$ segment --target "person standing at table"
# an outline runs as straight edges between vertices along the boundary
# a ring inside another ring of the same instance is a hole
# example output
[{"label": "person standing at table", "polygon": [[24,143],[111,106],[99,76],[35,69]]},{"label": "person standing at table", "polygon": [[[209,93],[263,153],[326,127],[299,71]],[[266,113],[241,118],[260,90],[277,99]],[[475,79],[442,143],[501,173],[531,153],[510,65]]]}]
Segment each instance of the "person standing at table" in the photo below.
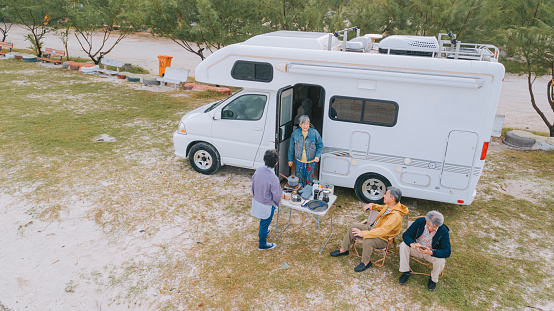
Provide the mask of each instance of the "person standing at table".
[{"label": "person standing at table", "polygon": [[260,219],[259,232],[259,250],[266,250],[276,248],[276,243],[267,243],[267,236],[270,231],[269,226],[272,220],[274,214],[275,208],[279,206],[282,195],[282,191],[278,177],[275,174],[275,167],[279,161],[279,155],[278,151],[274,149],[270,149],[265,152],[264,157],[265,166],[258,168],[255,172],[252,178],[252,194],[253,196],[251,212],[252,216]]},{"label": "person standing at table", "polygon": [[302,186],[313,184],[313,176],[316,163],[320,161],[321,153],[322,155],[323,145],[321,137],[317,130],[310,128],[310,119],[306,114],[299,117],[299,127],[292,133],[288,153],[288,164],[290,168],[295,163],[295,175],[299,177],[299,181]]}]

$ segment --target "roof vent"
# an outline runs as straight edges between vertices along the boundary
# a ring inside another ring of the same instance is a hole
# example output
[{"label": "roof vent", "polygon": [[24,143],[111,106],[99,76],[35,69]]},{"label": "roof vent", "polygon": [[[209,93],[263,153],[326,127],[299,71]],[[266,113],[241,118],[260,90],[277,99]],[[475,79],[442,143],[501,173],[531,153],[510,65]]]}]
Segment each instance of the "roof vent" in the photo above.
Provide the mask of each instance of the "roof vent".
[{"label": "roof vent", "polygon": [[434,37],[412,36],[395,35],[387,37],[380,42],[379,47],[379,53],[402,55],[425,56],[432,57],[434,52],[439,51],[439,45],[437,39]]}]

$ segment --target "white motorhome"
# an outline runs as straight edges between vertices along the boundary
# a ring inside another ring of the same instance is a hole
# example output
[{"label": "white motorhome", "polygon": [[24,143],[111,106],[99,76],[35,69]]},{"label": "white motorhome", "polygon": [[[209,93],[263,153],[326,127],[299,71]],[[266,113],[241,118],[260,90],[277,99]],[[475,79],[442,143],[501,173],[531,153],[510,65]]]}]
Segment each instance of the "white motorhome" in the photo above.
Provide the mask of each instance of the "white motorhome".
[{"label": "white motorhome", "polygon": [[[211,174],[222,165],[256,168],[263,165],[264,151],[277,147],[282,158],[277,170],[288,177],[287,149],[299,107],[306,98],[311,100],[313,106],[303,108],[322,137],[324,149],[317,172],[320,183],[352,188],[363,202],[381,202],[387,186],[392,185],[401,189],[404,196],[458,204],[471,204],[476,194],[476,185],[482,173],[504,74],[504,67],[498,61],[499,50],[492,45],[459,43],[452,35],[441,34],[437,37],[391,36],[375,43],[379,35],[360,35],[356,28],[333,34],[327,33],[280,31],[256,36],[241,43],[228,46],[209,56],[196,68],[195,75],[197,81],[213,84],[235,86],[243,89],[224,100],[200,108],[185,114],[173,136],[176,155],[188,159],[197,172]],[[347,40],[349,30],[357,31],[355,39]]]}]

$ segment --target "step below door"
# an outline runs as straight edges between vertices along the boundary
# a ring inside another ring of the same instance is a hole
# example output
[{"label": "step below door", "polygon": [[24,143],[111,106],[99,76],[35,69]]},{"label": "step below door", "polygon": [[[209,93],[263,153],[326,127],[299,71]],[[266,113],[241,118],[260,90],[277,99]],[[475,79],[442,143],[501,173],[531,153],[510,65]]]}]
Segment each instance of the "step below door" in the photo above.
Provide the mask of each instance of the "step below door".
[{"label": "step below door", "polygon": [[475,132],[461,131],[452,131],[449,135],[441,176],[441,185],[445,187],[462,190],[468,187],[476,151],[477,149],[478,136]]}]

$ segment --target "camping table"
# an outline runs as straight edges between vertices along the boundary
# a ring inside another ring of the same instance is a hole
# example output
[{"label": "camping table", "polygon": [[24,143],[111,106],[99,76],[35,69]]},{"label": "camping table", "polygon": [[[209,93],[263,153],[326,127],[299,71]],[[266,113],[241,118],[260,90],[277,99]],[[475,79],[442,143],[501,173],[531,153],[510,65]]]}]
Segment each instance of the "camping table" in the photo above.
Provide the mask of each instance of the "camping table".
[{"label": "camping table", "polygon": [[[307,213],[317,222],[318,226],[318,230],[319,254],[321,253],[329,241],[333,233],[333,222],[332,211],[333,205],[338,196],[334,195],[330,195],[327,209],[323,211],[313,211],[306,207],[299,205],[292,204],[289,200],[281,200],[281,203],[277,210],[277,216],[275,228],[275,240],[289,227],[291,220],[291,214],[293,209],[302,212]],[[331,232],[325,243],[322,248],[321,243],[321,224],[320,217],[325,216],[330,210],[331,226]],[[289,218],[288,223],[279,233],[277,229],[278,227],[279,216],[280,210],[288,207],[289,211]],[[313,199],[313,195],[312,195],[309,200]]]}]

